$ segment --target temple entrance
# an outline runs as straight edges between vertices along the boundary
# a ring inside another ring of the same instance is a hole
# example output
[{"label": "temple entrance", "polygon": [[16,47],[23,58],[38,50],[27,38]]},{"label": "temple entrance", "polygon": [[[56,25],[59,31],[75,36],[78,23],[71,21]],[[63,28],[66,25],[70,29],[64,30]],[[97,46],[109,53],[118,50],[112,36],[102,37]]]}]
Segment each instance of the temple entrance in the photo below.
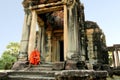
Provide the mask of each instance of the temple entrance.
[{"label": "temple entrance", "polygon": [[64,42],[63,41],[59,41],[60,45],[60,61],[64,61]]}]

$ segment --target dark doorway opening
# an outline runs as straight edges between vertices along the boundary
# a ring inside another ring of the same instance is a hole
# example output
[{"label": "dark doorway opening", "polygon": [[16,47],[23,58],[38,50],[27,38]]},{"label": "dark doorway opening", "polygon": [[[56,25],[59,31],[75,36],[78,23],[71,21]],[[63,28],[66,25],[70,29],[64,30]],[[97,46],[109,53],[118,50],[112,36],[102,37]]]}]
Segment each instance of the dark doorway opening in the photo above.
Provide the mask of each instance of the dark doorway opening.
[{"label": "dark doorway opening", "polygon": [[64,61],[64,42],[63,41],[59,41],[60,45],[60,61]]}]

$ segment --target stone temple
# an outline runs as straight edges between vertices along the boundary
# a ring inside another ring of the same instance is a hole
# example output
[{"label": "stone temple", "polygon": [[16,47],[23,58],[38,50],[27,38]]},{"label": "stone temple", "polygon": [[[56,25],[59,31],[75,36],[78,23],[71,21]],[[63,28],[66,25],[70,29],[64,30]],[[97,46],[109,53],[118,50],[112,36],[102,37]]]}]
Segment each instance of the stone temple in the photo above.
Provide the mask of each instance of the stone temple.
[{"label": "stone temple", "polygon": [[[84,9],[84,5],[79,1],[81,0],[23,0],[22,4],[23,4],[25,14],[24,21],[23,29],[20,47],[20,52],[18,57],[18,61],[14,64],[12,69],[16,71],[8,73],[8,76],[9,80],[106,80],[106,78],[109,71],[110,76],[112,74],[109,68],[108,63],[108,48],[107,50],[105,35],[97,24],[96,22],[90,21],[86,21],[85,18]],[[41,54],[41,63],[40,65],[28,67],[28,59],[31,52],[32,51],[33,51],[35,47],[37,47]]]},{"label": "stone temple", "polygon": [[24,0],[23,3],[25,13],[25,17],[24,22],[22,35],[20,53],[18,59],[20,61],[27,61],[29,56],[29,55],[34,48],[34,47],[38,47],[39,50],[41,54],[41,61],[42,63],[51,62],[61,62],[70,60],[73,61],[77,62],[80,61],[88,62],[91,66],[92,68],[92,64],[101,63],[108,64],[108,56],[105,38],[105,36],[104,34],[97,24],[97,23],[90,21],[85,21],[84,8],[83,4],[81,4],[79,0]]}]

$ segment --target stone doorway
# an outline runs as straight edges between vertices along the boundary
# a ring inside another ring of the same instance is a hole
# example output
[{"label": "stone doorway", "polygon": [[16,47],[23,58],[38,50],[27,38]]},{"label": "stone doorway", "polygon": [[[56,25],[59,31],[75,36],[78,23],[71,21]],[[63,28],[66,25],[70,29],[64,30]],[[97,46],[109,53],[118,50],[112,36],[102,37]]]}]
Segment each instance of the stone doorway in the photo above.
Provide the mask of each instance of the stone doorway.
[{"label": "stone doorway", "polygon": [[[25,19],[23,29],[22,43],[21,46],[22,46],[20,50],[21,54],[22,56],[20,57],[25,56],[24,59],[25,60],[27,60],[27,56],[28,58],[30,53],[34,48],[36,43],[36,24],[38,24],[39,31],[39,37],[38,41],[39,43],[37,44],[40,51],[43,58],[42,62],[53,62],[65,60],[70,59],[72,59],[72,54],[73,56],[77,53],[80,53],[79,46],[79,20],[81,19],[80,15],[78,10],[80,10],[81,9],[79,3],[68,1],[61,0],[56,2],[52,1],[49,5],[49,2],[44,4],[44,6],[41,2],[39,3],[35,1],[22,2],[25,8],[26,13],[25,14]],[[60,46],[63,46],[63,43],[58,41],[63,40],[64,44],[64,46],[63,48],[60,48]],[[63,54],[63,49],[64,48],[64,52]],[[24,60],[22,58],[20,59]],[[22,55],[23,54],[24,52],[24,55]],[[80,54],[76,54],[78,55]],[[67,5],[68,4],[70,5]],[[29,28],[31,29],[28,29]]]},{"label": "stone doorway", "polygon": [[63,41],[59,41],[60,47],[60,61],[64,61],[64,42]]}]

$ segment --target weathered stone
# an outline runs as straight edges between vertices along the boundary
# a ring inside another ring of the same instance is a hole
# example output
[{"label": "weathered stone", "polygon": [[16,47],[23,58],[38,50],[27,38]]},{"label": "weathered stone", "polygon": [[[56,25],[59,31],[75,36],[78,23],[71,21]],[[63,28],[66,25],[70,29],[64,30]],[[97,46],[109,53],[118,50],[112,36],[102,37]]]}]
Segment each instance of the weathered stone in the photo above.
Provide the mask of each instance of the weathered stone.
[{"label": "weathered stone", "polygon": [[24,61],[28,60],[28,53],[26,52],[20,52],[18,56],[18,60],[20,61]]},{"label": "weathered stone", "polygon": [[60,1],[62,0],[39,0],[40,2],[40,4],[50,3]]},{"label": "weathered stone", "polygon": [[84,61],[78,61],[77,64],[76,64],[78,69],[88,69],[88,67]]},{"label": "weathered stone", "polygon": [[15,62],[12,68],[12,70],[21,70],[25,68],[29,63],[28,61],[19,61]]},{"label": "weathered stone", "polygon": [[[30,20],[29,29],[27,32],[30,34],[24,39],[29,41],[29,43],[26,42],[26,45],[22,52],[27,52],[29,58],[30,51],[31,52],[36,45],[35,44],[39,45],[39,49],[41,53],[41,57],[43,55],[45,62],[56,62],[54,63],[53,63],[53,67],[49,68],[37,66],[31,67],[28,71],[35,71],[50,70],[54,69],[55,70],[59,70],[56,76],[56,80],[101,80],[106,78],[107,74],[108,73],[103,71],[85,70],[86,69],[93,69],[93,64],[96,63],[100,62],[101,64],[105,64],[103,63],[105,60],[104,55],[106,46],[104,36],[101,30],[96,23],[87,21],[84,20],[84,8],[82,4],[81,4],[79,0],[23,0],[23,5],[25,9],[29,9],[32,13]],[[13,68],[15,70],[24,68],[26,64],[19,62],[21,63],[16,63]],[[89,61],[90,66],[87,67],[85,61]],[[36,25],[37,21],[38,23],[38,34],[36,34],[37,30]],[[39,79],[35,75],[34,79],[41,80]],[[27,12],[25,20],[25,22],[27,17],[28,12]],[[29,72],[29,76],[34,74],[32,74]],[[29,21],[24,25],[26,26]],[[64,69],[66,70],[62,71],[60,71]],[[34,78],[33,77],[31,77],[32,80]],[[28,76],[27,79],[30,79]],[[101,35],[103,36],[101,39]],[[38,38],[37,36],[39,36],[39,40]],[[20,45],[24,45],[24,42],[23,44]],[[23,31],[26,32],[26,30]],[[106,53],[107,55],[107,50]],[[42,62],[42,57],[41,60]],[[81,69],[83,70],[78,70]]]},{"label": "weathered stone", "polygon": [[114,76],[115,75],[119,75],[120,77],[120,70],[118,69],[114,70],[113,71]]},{"label": "weathered stone", "polygon": [[65,70],[73,70],[78,69],[77,66],[77,62],[76,61],[68,60],[67,62],[66,60]]},{"label": "weathered stone", "polygon": [[0,72],[0,80],[7,80],[7,74],[8,76],[7,72]]},{"label": "weathered stone", "polygon": [[53,70],[63,70],[65,67],[65,62],[54,62],[53,65]]},{"label": "weathered stone", "polygon": [[87,70],[66,70],[59,72],[55,73],[56,80],[106,80],[107,74],[107,72],[105,71],[101,71]]}]

